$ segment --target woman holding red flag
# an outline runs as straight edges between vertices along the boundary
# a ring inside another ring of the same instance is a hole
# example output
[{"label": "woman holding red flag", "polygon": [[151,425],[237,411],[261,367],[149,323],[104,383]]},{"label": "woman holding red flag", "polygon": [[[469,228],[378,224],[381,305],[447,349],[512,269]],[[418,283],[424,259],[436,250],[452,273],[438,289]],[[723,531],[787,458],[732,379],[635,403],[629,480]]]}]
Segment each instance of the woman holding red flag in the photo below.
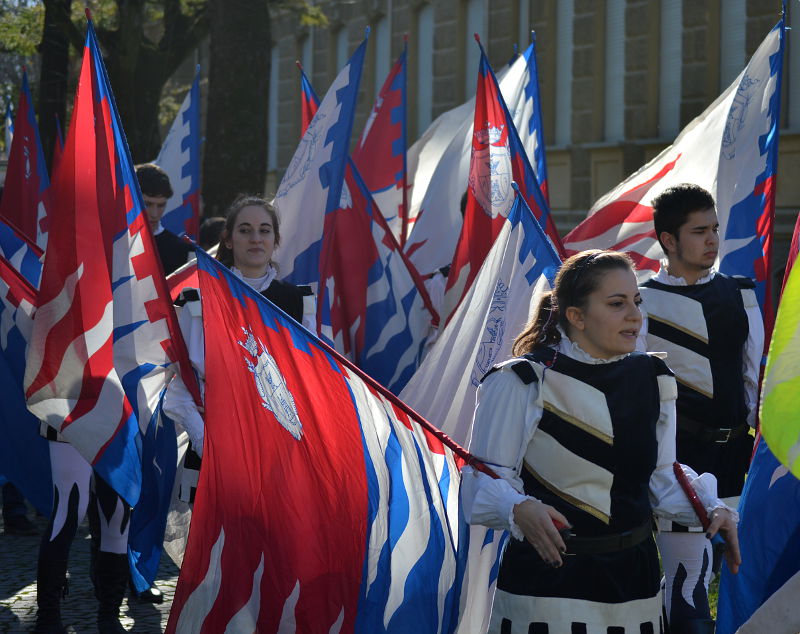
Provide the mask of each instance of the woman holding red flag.
[{"label": "woman holding red flag", "polygon": [[[277,279],[278,272],[272,261],[273,250],[280,245],[280,227],[276,210],[267,200],[254,196],[241,196],[233,202],[227,212],[225,225],[219,245],[217,259],[253,288],[289,315],[312,331],[316,330],[316,306],[309,287],[294,285]],[[185,429],[189,437],[192,451],[187,452],[180,484],[179,499],[192,504],[195,495],[202,453],[205,427],[202,408],[198,408],[180,377],[176,375],[169,384],[164,401],[164,412]],[[198,375],[201,391],[204,392],[205,372],[204,337],[199,289],[185,289],[175,303],[180,307],[178,318],[192,364]]]},{"label": "woman holding red flag", "polygon": [[[470,451],[500,474],[499,480],[466,468],[467,494],[465,509],[469,522],[509,530],[512,536],[501,565],[491,620],[490,632],[599,631],[661,632],[660,568],[652,530],[652,513],[689,525],[701,524],[674,472],[676,380],[658,355],[634,352],[642,318],[638,307],[641,301],[632,262],[626,254],[592,249],[566,259],[556,279],[554,290],[543,298],[536,315],[514,343],[515,358],[492,369],[479,387]],[[716,479],[710,474],[699,475],[683,467],[711,519],[706,536],[721,532],[728,541],[727,559],[732,571],[740,565],[735,514],[716,497]]]}]

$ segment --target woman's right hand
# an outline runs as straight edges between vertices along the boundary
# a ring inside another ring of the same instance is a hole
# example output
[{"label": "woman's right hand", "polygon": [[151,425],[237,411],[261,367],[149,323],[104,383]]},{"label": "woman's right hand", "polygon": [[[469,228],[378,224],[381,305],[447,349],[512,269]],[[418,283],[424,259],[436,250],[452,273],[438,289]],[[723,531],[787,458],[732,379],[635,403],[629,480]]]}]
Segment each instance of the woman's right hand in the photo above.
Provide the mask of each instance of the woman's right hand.
[{"label": "woman's right hand", "polygon": [[567,527],[571,526],[568,520],[554,508],[537,500],[528,499],[515,506],[513,510],[515,522],[524,535],[544,561],[557,568],[563,564],[562,554],[566,552],[566,545],[554,524],[554,520]]}]

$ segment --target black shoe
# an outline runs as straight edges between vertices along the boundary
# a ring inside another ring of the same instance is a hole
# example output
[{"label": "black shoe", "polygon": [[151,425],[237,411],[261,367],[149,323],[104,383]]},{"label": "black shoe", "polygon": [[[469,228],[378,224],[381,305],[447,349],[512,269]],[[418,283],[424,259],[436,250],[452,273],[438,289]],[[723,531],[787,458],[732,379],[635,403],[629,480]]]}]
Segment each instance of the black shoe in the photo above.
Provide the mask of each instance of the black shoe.
[{"label": "black shoe", "polygon": [[37,569],[37,608],[36,623],[33,632],[37,634],[66,634],[66,630],[61,622],[60,605],[66,591],[66,561],[59,559],[45,559],[39,558]]},{"label": "black shoe", "polygon": [[136,592],[132,586],[131,588],[132,594],[136,596],[137,600],[141,603],[161,604],[164,600],[164,596],[161,590],[154,583],[150,588],[140,593]]},{"label": "black shoe", "polygon": [[39,534],[39,532],[35,525],[24,515],[19,515],[5,520],[4,525],[4,533],[9,535],[24,536],[34,536]]}]

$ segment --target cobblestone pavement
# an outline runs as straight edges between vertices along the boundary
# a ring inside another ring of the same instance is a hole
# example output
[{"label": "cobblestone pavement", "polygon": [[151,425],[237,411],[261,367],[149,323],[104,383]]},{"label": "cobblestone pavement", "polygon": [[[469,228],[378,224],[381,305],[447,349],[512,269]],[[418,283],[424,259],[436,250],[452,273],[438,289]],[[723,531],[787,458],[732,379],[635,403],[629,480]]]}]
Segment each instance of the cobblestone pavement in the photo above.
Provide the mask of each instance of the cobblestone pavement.
[{"label": "cobblestone pavement", "polygon": [[[31,631],[35,622],[36,612],[36,566],[40,536],[24,537],[4,534],[0,517],[0,633],[21,633]],[[97,605],[89,575],[89,541],[88,526],[85,521],[79,528],[71,550],[69,562],[69,595],[62,601],[62,619],[70,634],[96,633],[96,613]],[[177,581],[178,569],[165,554],[161,562],[157,584],[164,594],[164,603],[157,605],[140,603],[134,598],[126,597],[120,611],[122,625],[131,632],[150,633],[162,633],[166,625]],[[32,511],[29,515],[42,533],[46,526],[46,518],[36,517]]]}]

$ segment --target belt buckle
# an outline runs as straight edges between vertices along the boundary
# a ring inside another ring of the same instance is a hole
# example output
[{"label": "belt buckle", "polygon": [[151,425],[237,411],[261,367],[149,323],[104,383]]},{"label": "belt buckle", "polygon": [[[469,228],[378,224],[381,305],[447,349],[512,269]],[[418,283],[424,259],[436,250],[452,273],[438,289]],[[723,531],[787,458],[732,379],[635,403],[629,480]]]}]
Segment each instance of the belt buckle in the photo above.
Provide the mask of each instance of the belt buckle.
[{"label": "belt buckle", "polygon": [[721,444],[727,443],[730,439],[733,429],[729,428],[720,428],[717,432],[725,432],[724,437],[715,439],[715,442]]}]

